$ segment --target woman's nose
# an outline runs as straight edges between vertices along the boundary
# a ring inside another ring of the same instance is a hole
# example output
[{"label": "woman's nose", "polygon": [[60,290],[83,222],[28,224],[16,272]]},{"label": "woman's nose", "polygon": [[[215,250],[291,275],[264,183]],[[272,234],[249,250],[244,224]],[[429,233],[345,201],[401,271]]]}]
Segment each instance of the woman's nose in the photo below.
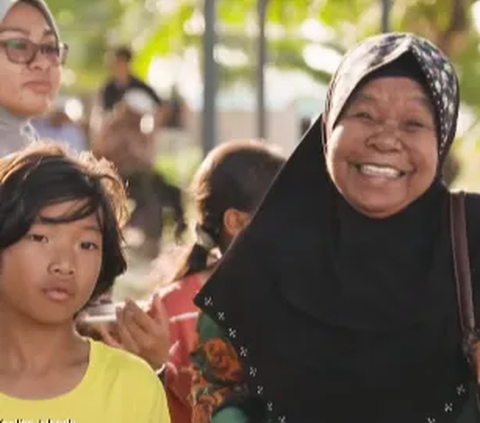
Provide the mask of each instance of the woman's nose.
[{"label": "woman's nose", "polygon": [[385,124],[381,129],[373,135],[367,140],[367,144],[373,147],[382,152],[395,151],[399,150],[401,147],[401,140],[399,136],[398,131],[395,125],[389,124]]},{"label": "woman's nose", "polygon": [[52,65],[49,59],[45,54],[40,51],[37,51],[33,60],[30,64],[30,68],[34,69],[38,69],[45,70],[49,69]]}]

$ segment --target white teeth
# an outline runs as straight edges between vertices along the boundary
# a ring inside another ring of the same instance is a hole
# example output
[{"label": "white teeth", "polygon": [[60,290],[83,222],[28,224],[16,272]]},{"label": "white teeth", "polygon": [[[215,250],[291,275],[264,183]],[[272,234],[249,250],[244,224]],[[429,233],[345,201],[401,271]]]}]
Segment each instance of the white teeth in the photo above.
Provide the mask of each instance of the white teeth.
[{"label": "white teeth", "polygon": [[373,176],[377,176],[389,178],[397,178],[401,176],[401,172],[394,168],[388,166],[368,165],[360,165],[359,167],[360,171],[366,175]]}]

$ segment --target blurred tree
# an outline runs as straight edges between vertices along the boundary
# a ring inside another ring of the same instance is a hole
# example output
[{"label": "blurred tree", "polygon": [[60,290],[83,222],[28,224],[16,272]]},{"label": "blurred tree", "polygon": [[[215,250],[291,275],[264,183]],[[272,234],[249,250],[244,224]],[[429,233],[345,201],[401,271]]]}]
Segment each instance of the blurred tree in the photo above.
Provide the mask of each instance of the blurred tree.
[{"label": "blurred tree", "polygon": [[[199,50],[203,28],[202,0],[47,0],[57,18],[64,38],[72,48],[65,77],[66,84],[72,92],[91,92],[97,88],[105,76],[104,53],[107,47],[114,43],[131,43],[137,52],[134,70],[145,78],[152,62],[157,56],[176,55],[181,57],[190,46]],[[327,82],[334,67],[327,64],[334,52],[338,56],[358,41],[381,31],[381,0],[270,0],[267,15],[267,31],[269,55],[269,64],[278,68],[303,70],[321,82]],[[472,0],[394,0],[391,5],[391,30],[414,32],[431,40],[442,48],[454,61],[459,74],[463,101],[476,114],[480,109],[480,96],[477,80],[480,69],[479,52],[479,34],[473,25]],[[216,0],[218,4],[218,32],[221,46],[225,49],[242,53],[246,60],[239,62],[220,61],[220,84],[228,84],[240,80],[254,84],[256,39],[258,30],[256,22],[256,0]],[[307,52],[319,56],[309,62]],[[478,131],[479,125],[472,125],[472,131]]]},{"label": "blurred tree", "polygon": [[[270,63],[279,68],[289,68],[303,70],[321,81],[327,80],[330,76],[329,71],[312,68],[305,60],[305,47],[310,44],[325,47],[341,53],[366,36],[381,32],[381,1],[375,0],[270,0],[267,14]],[[438,45],[453,58],[460,71],[462,82],[471,87],[473,77],[477,72],[479,36],[471,27],[471,10],[472,0],[396,0],[391,11],[392,30],[413,32],[426,37]],[[158,26],[150,30],[151,36],[143,43],[137,63],[137,71],[145,76],[153,57],[173,53],[180,54],[188,46],[198,46],[201,41],[201,8],[196,1],[177,0],[178,7],[170,9],[169,13],[157,19]],[[243,65],[224,66],[222,72],[223,81],[232,82],[238,78],[253,81],[255,61],[255,48],[257,29],[255,21],[256,0],[217,0],[218,4],[219,26],[218,31],[222,45],[232,49],[243,49],[250,59]],[[480,107],[480,95],[474,91],[465,89],[469,94],[466,101],[476,107]],[[305,23],[310,24],[310,31],[305,27]]]},{"label": "blurred tree", "polygon": [[[104,52],[111,43],[131,42],[137,53],[135,64],[135,71],[145,78],[154,57],[174,54],[182,56],[187,47],[199,47],[203,28],[201,0],[49,0],[49,4],[57,18],[64,38],[72,46],[68,67],[76,71],[66,73],[66,81],[73,90],[89,90],[97,86],[105,75]],[[279,68],[303,70],[322,82],[329,79],[331,69],[313,66],[306,61],[305,48],[316,46],[343,54],[346,49],[363,38],[379,32],[381,24],[381,1],[375,0],[270,0],[267,16],[267,32],[270,64]],[[411,31],[424,36],[437,44],[453,58],[459,70],[465,102],[476,108],[480,108],[480,93],[475,90],[479,55],[478,48],[479,38],[477,32],[471,29],[471,0],[396,0],[391,11],[391,25],[393,30]],[[241,79],[254,83],[255,69],[255,50],[257,30],[255,19],[256,0],[218,0],[218,34],[223,47],[233,50],[241,50],[249,58],[242,64],[223,65],[220,74],[222,83],[229,83]],[[325,50],[318,49],[319,55]]]},{"label": "blurred tree", "polygon": [[133,40],[141,41],[143,22],[148,22],[150,26],[158,24],[150,18],[158,14],[151,13],[146,3],[156,3],[151,1],[129,0],[48,0],[49,5],[58,22],[63,38],[70,46],[70,52],[65,74],[65,84],[72,91],[84,92],[94,90],[99,84],[106,73],[104,59],[105,52],[109,45],[123,42],[128,43]]}]

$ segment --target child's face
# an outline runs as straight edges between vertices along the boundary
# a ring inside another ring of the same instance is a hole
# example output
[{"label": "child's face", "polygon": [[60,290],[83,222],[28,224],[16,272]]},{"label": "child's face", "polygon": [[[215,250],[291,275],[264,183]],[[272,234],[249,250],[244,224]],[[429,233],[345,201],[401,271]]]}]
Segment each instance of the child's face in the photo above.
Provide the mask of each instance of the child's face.
[{"label": "child's face", "polygon": [[[68,223],[55,224],[35,223],[24,238],[3,251],[1,255],[0,280],[0,307],[4,307],[38,323],[48,324],[63,323],[73,319],[74,314],[82,308],[89,299],[95,287],[101,269],[102,259],[102,236],[96,215],[92,215],[84,219]],[[45,207],[40,212],[41,217],[57,218],[71,213],[83,205],[82,201],[75,200]]]}]

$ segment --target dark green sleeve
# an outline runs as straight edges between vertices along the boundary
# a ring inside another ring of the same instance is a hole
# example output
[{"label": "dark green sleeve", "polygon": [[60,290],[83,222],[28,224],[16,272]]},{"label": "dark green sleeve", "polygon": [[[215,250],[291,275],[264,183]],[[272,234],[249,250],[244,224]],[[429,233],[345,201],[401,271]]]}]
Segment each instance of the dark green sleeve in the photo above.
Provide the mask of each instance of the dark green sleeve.
[{"label": "dark green sleeve", "polygon": [[237,407],[227,407],[222,409],[212,417],[211,423],[248,423],[248,419],[247,415],[243,412],[241,408]]}]

